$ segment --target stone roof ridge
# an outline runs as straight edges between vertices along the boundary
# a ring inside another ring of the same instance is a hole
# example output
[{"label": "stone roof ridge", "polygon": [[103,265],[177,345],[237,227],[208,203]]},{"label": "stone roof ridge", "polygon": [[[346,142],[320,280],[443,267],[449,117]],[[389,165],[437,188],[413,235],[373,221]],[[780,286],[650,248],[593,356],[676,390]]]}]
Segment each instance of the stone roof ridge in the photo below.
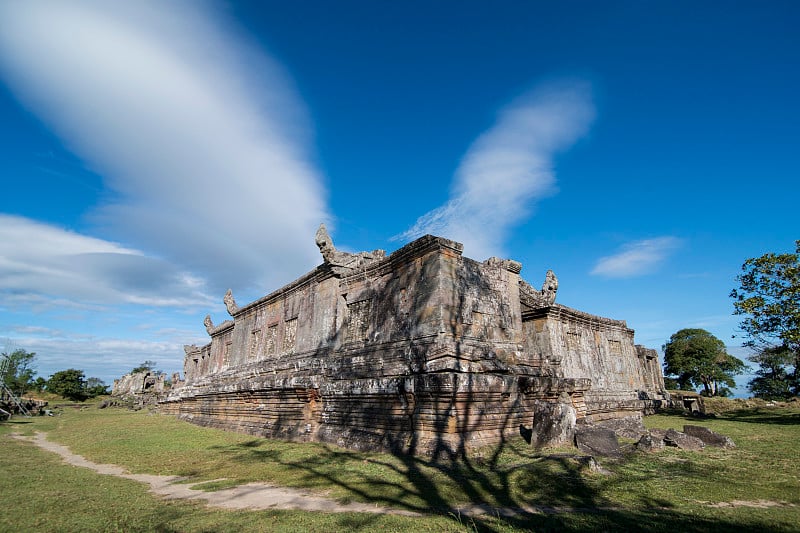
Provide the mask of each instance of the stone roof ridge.
[{"label": "stone roof ridge", "polygon": [[556,303],[551,307],[557,308],[574,316],[577,316],[591,320],[595,320],[610,325],[614,325],[628,329],[629,329],[625,320],[613,319],[596,315],[575,309],[561,304]]},{"label": "stone roof ridge", "polygon": [[209,335],[213,336],[223,332],[233,327],[235,322],[232,320],[225,320],[225,321],[215,326],[208,331]]},{"label": "stone roof ridge", "polygon": [[391,253],[389,257],[410,255],[414,253],[419,253],[434,248],[446,248],[455,252],[460,256],[463,252],[463,244],[443,237],[435,236],[430,234],[426,234],[403,246],[397,250]]},{"label": "stone roof ridge", "polygon": [[607,325],[626,329],[633,332],[627,325],[626,320],[618,320],[592,314],[575,309],[562,304],[554,303],[549,306],[529,310],[522,313],[526,315],[553,314],[560,314],[567,315],[573,318],[590,322],[598,322]]},{"label": "stone roof ridge", "polygon": [[269,293],[264,296],[253,301],[238,308],[236,312],[237,315],[242,313],[265,302],[269,301],[279,296],[290,292],[302,286],[321,275],[324,271],[323,266],[325,265],[320,265],[313,270],[305,274],[291,282]]},{"label": "stone roof ridge", "polygon": [[[463,253],[463,244],[449,239],[428,234],[418,238],[387,255],[383,250],[356,253],[342,252],[336,249],[325,228],[324,224],[320,224],[315,240],[323,253],[323,263],[304,275],[274,291],[245,305],[237,306],[231,297],[226,294],[226,305],[228,312],[235,316],[296,289],[315,279],[323,279],[331,275],[343,277],[348,277],[370,273],[384,266],[418,256],[436,249],[447,249],[459,255]],[[343,263],[351,259],[355,259],[352,267]]]}]

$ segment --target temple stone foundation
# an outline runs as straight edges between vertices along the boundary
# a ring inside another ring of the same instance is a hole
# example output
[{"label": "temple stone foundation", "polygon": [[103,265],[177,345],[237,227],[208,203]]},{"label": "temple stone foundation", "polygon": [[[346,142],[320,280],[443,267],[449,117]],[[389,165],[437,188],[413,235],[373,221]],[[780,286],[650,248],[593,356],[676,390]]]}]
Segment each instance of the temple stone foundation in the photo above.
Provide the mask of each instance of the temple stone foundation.
[{"label": "temple stone foundation", "polygon": [[159,404],[163,411],[200,425],[295,441],[321,441],[359,450],[390,450],[429,455],[467,453],[479,447],[525,437],[539,445],[570,440],[576,424],[638,417],[666,398],[656,351],[634,346],[632,330],[623,322],[594,316],[554,303],[559,280],[549,271],[541,291],[520,279],[521,264],[493,257],[481,263],[462,256],[462,244],[427,235],[386,256],[382,250],[352,254],[336,250],[323,225],[315,236],[324,261],[313,271],[261,299],[240,307],[229,290],[223,301],[232,319],[215,326],[208,316],[204,322],[211,340],[206,346],[185,346],[184,381]]}]

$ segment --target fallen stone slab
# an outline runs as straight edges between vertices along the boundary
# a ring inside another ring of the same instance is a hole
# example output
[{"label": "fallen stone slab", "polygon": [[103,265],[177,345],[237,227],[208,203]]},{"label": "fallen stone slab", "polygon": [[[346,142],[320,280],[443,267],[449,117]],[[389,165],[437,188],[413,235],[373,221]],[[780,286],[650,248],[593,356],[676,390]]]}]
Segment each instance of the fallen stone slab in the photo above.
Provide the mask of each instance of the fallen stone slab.
[{"label": "fallen stone slab", "polygon": [[683,450],[692,451],[699,451],[703,449],[705,445],[701,439],[686,434],[670,428],[666,433],[664,438],[664,442],[666,446],[676,447]]},{"label": "fallen stone slab", "polygon": [[639,439],[635,446],[639,450],[649,452],[654,452],[663,450],[665,446],[664,439],[664,435],[655,434],[652,432],[648,432]]},{"label": "fallen stone slab", "polygon": [[729,437],[719,434],[708,428],[703,426],[689,425],[683,425],[683,432],[688,435],[698,438],[703,441],[705,445],[730,449],[736,447],[734,441]]},{"label": "fallen stone slab", "polygon": [[604,457],[621,457],[622,455],[617,437],[613,430],[607,428],[595,426],[584,426],[576,429],[575,434],[575,445],[582,451],[592,455]]},{"label": "fallen stone slab", "polygon": [[641,416],[629,416],[625,417],[612,419],[601,421],[597,425],[610,429],[619,437],[631,439],[638,439],[648,432],[643,423]]}]

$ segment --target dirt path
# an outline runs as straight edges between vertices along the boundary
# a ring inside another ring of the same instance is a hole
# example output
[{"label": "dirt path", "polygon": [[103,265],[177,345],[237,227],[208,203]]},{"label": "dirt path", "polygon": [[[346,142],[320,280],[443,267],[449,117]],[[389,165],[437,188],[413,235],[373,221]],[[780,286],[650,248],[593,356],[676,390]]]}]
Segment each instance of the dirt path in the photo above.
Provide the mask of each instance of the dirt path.
[{"label": "dirt path", "polygon": [[195,490],[191,487],[209,482],[207,481],[191,484],[180,484],[181,478],[177,476],[164,476],[144,474],[132,474],[117,465],[94,463],[77,454],[72,453],[67,447],[47,440],[45,433],[37,432],[34,438],[14,435],[15,438],[31,442],[46,450],[60,455],[66,463],[76,466],[88,468],[103,475],[111,475],[148,484],[152,493],[170,499],[204,500],[208,506],[230,509],[249,509],[253,510],[274,509],[294,509],[308,511],[337,512],[358,512],[420,516],[419,513],[356,502],[344,504],[299,490],[258,483],[250,483],[227,489],[210,492]]},{"label": "dirt path", "polygon": [[[251,483],[211,492],[192,489],[210,481],[208,480],[192,484],[179,483],[183,478],[176,476],[164,476],[144,474],[131,474],[121,467],[113,464],[100,464],[92,462],[79,455],[72,453],[67,447],[47,440],[45,433],[37,432],[34,437],[27,437],[16,434],[11,436],[20,440],[31,442],[44,449],[59,455],[69,464],[90,469],[101,474],[111,475],[148,484],[152,493],[170,499],[203,500],[210,506],[219,508],[260,510],[269,509],[292,509],[308,511],[337,512],[357,512],[391,514],[410,516],[423,516],[415,512],[356,502],[344,504],[300,490],[259,483]],[[498,508],[484,504],[470,504],[449,510],[450,514],[468,516],[491,514],[507,517],[523,514],[555,514],[567,512],[596,512],[601,509],[558,508],[539,506],[519,508]],[[754,501],[741,501],[712,503],[701,501],[696,503],[712,507],[742,507],[765,508],[780,506],[795,506],[789,503],[762,500]],[[609,507],[604,510],[621,510]]]}]

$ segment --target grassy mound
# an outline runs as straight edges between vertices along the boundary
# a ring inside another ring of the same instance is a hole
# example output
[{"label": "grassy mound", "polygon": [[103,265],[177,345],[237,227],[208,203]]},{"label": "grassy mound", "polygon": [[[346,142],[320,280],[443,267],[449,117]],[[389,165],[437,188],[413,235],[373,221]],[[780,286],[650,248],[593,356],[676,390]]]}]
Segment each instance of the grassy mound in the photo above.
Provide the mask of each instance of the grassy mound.
[{"label": "grassy mound", "polygon": [[[797,531],[800,517],[800,407],[797,403],[780,406],[732,404],[715,417],[698,422],[732,438],[738,446],[732,450],[708,448],[699,453],[669,449],[651,455],[630,449],[622,460],[599,460],[610,475],[599,474],[573,458],[575,449],[534,450],[520,438],[485,452],[481,457],[437,461],[400,455],[361,453],[316,443],[288,443],[197,427],[163,415],[114,409],[63,409],[59,415],[0,424],[0,491],[10,512],[0,516],[0,530],[123,531],[310,530],[491,530],[576,531],[589,530],[712,531],[743,530]],[[164,501],[152,496],[139,484],[64,465],[56,456],[7,437],[10,432],[29,433],[45,430],[50,438],[95,462],[119,464],[132,472],[182,476],[190,482],[214,481],[203,488],[210,491],[258,480],[320,493],[341,501],[359,501],[426,513],[423,518],[377,515],[305,513],[300,511],[220,511],[185,502]],[[647,426],[679,429],[698,420],[678,413],[647,417]],[[455,509],[466,504],[484,504],[502,509],[468,518]]]}]

